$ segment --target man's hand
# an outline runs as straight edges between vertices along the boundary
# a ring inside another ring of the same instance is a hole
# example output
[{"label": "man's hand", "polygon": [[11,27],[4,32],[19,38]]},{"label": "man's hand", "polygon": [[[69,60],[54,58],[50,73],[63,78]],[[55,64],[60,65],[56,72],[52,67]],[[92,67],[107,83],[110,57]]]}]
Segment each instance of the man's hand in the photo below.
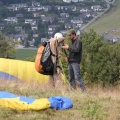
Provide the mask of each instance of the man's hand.
[{"label": "man's hand", "polygon": [[58,51],[58,58],[60,58],[62,53],[60,52],[62,51]]},{"label": "man's hand", "polygon": [[65,57],[65,61],[68,62],[68,57]]},{"label": "man's hand", "polygon": [[65,45],[60,48],[66,49],[70,48],[69,47],[66,43]]}]

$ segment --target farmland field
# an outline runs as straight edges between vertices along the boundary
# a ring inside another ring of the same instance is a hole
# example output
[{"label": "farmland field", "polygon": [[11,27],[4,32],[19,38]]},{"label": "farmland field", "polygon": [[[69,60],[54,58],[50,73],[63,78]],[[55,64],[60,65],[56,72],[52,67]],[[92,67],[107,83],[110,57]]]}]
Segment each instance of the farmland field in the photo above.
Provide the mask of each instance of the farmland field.
[{"label": "farmland field", "polygon": [[27,58],[35,57],[37,52],[37,49],[17,49],[16,52],[16,59],[19,60],[23,60]]},{"label": "farmland field", "polygon": [[85,27],[85,31],[88,31],[90,29],[94,29],[95,32],[100,33],[106,32],[109,31],[115,30],[114,32],[110,32],[110,35],[112,35],[120,38],[120,21],[119,23],[120,19],[120,0],[116,0],[116,1],[113,6],[111,10],[112,11],[110,11],[102,16],[96,20],[90,25],[86,28]]}]

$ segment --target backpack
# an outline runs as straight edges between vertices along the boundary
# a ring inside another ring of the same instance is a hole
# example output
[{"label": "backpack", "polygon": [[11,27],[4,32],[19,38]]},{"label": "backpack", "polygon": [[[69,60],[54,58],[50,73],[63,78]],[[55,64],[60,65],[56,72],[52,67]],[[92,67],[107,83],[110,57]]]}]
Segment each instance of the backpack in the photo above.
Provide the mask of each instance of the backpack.
[{"label": "backpack", "polygon": [[54,71],[54,64],[53,64],[51,56],[53,55],[54,56],[51,51],[50,46],[50,42],[44,42],[38,49],[37,54],[35,60],[35,65],[36,71],[42,74],[47,75],[53,75]]}]

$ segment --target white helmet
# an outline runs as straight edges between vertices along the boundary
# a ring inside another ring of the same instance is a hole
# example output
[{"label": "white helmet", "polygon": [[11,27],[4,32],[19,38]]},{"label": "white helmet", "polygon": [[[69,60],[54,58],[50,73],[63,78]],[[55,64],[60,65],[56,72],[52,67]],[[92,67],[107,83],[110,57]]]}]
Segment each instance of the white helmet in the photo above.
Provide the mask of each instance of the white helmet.
[{"label": "white helmet", "polygon": [[60,33],[56,33],[54,36],[54,38],[64,38],[62,34]]}]

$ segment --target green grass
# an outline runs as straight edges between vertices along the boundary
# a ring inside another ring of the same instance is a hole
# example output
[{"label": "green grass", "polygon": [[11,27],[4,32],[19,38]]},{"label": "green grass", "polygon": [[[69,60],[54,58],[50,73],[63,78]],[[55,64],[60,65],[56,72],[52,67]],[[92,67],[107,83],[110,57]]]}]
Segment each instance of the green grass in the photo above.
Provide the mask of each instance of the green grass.
[{"label": "green grass", "polygon": [[110,34],[120,38],[120,0],[116,0],[116,2],[115,2],[113,7],[110,12],[107,13],[102,16],[95,21],[92,23],[94,24],[92,24],[85,29],[85,31],[88,31],[90,29],[94,29],[94,31],[96,31],[98,33],[102,33],[112,29],[116,29],[117,31],[113,33],[110,33]]},{"label": "green grass", "polygon": [[36,48],[36,50],[28,49],[17,49],[16,52],[16,59],[19,60],[25,60],[27,58],[31,58],[36,56],[37,50]]},{"label": "green grass", "polygon": [[98,88],[87,88],[87,89],[86,93],[82,93],[80,89],[77,90],[77,91],[62,89],[56,89],[49,86],[45,86],[35,83],[16,82],[12,81],[0,81],[1,82],[0,86],[1,90],[11,92],[15,94],[20,95],[36,98],[48,98],[54,96],[63,96],[71,98],[71,99],[73,103],[73,108],[67,110],[63,110],[59,111],[48,108],[50,109],[48,109],[37,111],[21,111],[8,108],[0,108],[0,120],[62,120],[60,119],[65,120],[120,120],[120,88],[108,88],[104,89]]}]

